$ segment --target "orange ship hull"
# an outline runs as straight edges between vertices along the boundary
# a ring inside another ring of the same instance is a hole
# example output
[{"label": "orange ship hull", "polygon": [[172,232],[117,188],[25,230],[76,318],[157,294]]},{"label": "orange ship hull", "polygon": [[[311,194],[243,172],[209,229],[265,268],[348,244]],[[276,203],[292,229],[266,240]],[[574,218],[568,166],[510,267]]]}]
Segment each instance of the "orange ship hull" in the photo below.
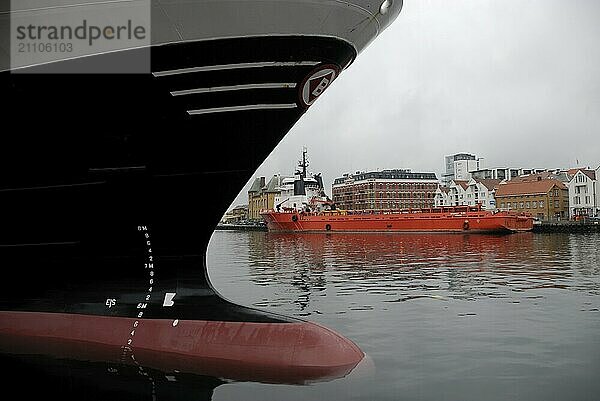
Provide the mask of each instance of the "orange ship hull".
[{"label": "orange ship hull", "polygon": [[337,232],[499,232],[511,232],[530,231],[533,227],[533,220],[531,216],[509,212],[490,212],[471,207],[456,208],[450,208],[400,211],[391,211],[357,212],[336,211],[316,213],[305,213],[294,211],[281,212],[270,210],[261,213],[270,231],[283,232]]}]

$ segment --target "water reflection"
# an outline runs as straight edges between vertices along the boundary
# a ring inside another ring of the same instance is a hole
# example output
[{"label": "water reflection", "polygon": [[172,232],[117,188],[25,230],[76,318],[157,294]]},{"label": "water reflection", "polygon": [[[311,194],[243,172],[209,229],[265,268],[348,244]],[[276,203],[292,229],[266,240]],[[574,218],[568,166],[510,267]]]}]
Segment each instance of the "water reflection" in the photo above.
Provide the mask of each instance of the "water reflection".
[{"label": "water reflection", "polygon": [[[212,377],[173,372],[167,373],[152,369],[136,366],[117,365],[83,360],[53,358],[42,355],[32,355],[28,356],[4,354],[0,359],[3,367],[4,394],[15,394],[19,399],[78,400],[104,400],[135,401],[179,400],[208,401],[212,399],[214,389],[226,382]],[[34,380],[31,385],[23,385],[23,380],[28,379]]]},{"label": "water reflection", "polygon": [[[269,286],[276,283],[293,286],[295,296],[266,302],[257,302],[257,306],[276,307],[290,301],[297,304],[297,315],[305,315],[312,297],[325,296],[327,292],[334,292],[337,297],[352,296],[361,293],[384,296],[383,302],[402,302],[425,297],[440,300],[447,298],[472,300],[480,298],[509,298],[516,292],[528,292],[527,297],[540,297],[529,292],[536,289],[551,288],[582,290],[598,295],[598,283],[594,280],[585,281],[585,276],[596,277],[599,269],[597,261],[599,256],[597,236],[541,235],[526,233],[506,235],[448,234],[296,234],[247,232],[247,256],[248,272],[253,283],[260,286]],[[582,278],[574,280],[574,274]]]},{"label": "water reflection", "polygon": [[259,391],[253,399],[335,400],[358,399],[394,400],[401,399],[421,400],[444,399],[477,400],[481,399],[500,400],[520,398],[538,401],[550,399],[596,399],[599,390],[600,354],[600,262],[600,235],[539,234],[525,233],[507,235],[445,234],[293,234],[253,232],[216,232],[211,241],[208,257],[209,270],[213,283],[225,296],[238,302],[289,315],[304,316],[334,329],[357,343],[374,361],[376,374],[364,380],[345,379],[303,388],[250,387],[239,384],[220,386],[214,399],[225,400],[246,394],[248,388]]},{"label": "water reflection", "polygon": [[[37,355],[23,356],[2,355],[1,362],[5,369],[6,394],[15,388],[23,399],[44,398],[107,400],[183,400],[276,399],[313,400],[380,399],[482,399],[514,399],[517,391],[527,400],[597,399],[600,367],[600,297],[600,235],[557,235],[525,233],[500,236],[443,234],[278,234],[258,232],[215,232],[208,254],[209,273],[216,287],[227,297],[242,304],[298,316],[308,316],[354,340],[374,360],[376,374],[360,380],[351,377],[307,386],[287,386],[241,382],[130,365],[112,364]],[[35,386],[20,387],[23,378],[35,378]]]}]

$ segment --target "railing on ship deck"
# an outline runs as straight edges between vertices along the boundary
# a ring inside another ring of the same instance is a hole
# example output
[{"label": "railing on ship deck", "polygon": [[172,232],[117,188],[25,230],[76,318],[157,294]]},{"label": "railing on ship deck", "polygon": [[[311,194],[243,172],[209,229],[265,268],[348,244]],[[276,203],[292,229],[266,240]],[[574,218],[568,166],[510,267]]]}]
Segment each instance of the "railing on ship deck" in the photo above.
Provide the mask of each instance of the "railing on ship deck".
[{"label": "railing on ship deck", "polygon": [[324,216],[353,215],[375,215],[398,214],[423,214],[421,213],[436,214],[466,213],[483,212],[482,208],[480,204],[473,206],[449,206],[426,208],[421,208],[415,209],[411,208],[403,209],[374,209],[352,210],[348,210],[340,209],[315,212],[298,211],[290,209],[283,209],[277,212],[284,213],[297,213],[301,215],[320,215]]}]

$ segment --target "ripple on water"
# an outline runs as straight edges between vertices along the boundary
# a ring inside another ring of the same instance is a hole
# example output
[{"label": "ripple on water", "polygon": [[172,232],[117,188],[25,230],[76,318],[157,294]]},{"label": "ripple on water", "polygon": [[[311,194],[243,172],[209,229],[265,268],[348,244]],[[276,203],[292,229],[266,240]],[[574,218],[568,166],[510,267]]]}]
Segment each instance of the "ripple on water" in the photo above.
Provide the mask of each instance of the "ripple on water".
[{"label": "ripple on water", "polygon": [[[365,381],[344,380],[315,385],[315,392],[279,388],[278,399],[288,398],[295,390],[302,393],[296,399],[321,399],[324,393],[331,399],[482,399],[520,399],[534,400],[561,399],[593,400],[600,391],[600,335],[600,235],[538,235],[530,233],[501,236],[473,235],[391,235],[365,234],[297,235],[256,232],[216,232],[211,242],[208,257],[209,273],[214,285],[228,298],[243,304],[319,322],[349,337],[374,359],[377,375]],[[267,386],[254,395],[248,394],[249,399],[265,399],[271,388]]]}]

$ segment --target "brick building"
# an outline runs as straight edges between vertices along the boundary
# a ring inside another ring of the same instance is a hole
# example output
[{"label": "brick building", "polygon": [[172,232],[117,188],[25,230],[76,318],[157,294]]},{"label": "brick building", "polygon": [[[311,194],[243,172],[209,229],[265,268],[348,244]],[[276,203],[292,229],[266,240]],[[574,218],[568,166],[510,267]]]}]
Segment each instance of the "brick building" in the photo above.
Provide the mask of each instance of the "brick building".
[{"label": "brick building", "polygon": [[556,179],[543,179],[539,177],[535,180],[528,181],[522,180],[513,180],[499,184],[495,194],[497,208],[521,212],[526,212],[542,220],[557,220],[568,219],[569,215],[569,197],[568,188],[560,181]]},{"label": "brick building", "polygon": [[395,169],[370,172],[358,172],[354,174],[346,174],[342,177],[335,179],[332,188],[333,201],[339,208],[349,210],[385,209],[416,208],[434,207],[434,195],[439,184],[435,173],[427,173],[413,172],[407,169]]}]

